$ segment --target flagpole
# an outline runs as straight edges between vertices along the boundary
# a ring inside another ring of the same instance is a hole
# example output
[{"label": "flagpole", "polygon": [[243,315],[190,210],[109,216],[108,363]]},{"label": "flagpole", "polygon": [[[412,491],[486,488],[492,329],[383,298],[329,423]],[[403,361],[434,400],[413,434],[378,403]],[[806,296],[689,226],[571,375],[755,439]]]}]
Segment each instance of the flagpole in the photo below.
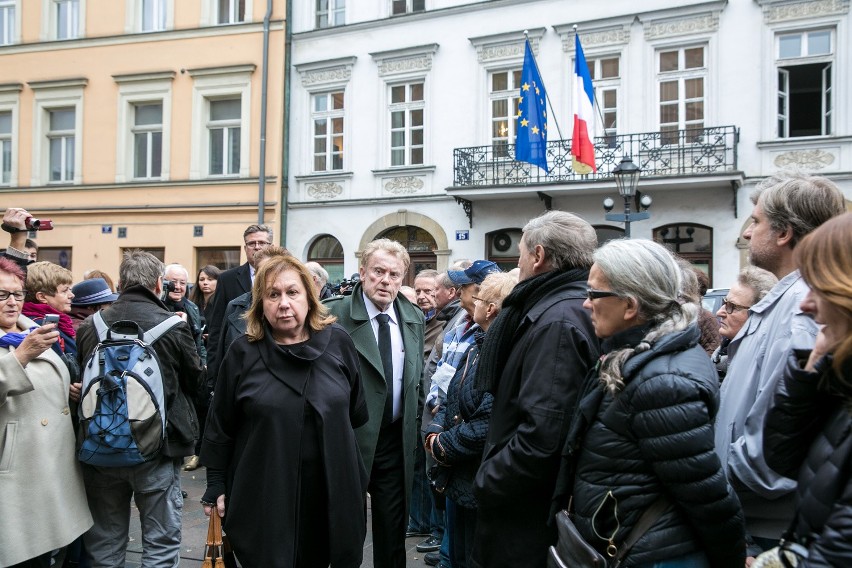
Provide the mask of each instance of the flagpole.
[{"label": "flagpole", "polygon": [[[559,125],[558,121],[555,114],[551,100],[547,91],[546,86],[542,85],[545,89],[545,93],[549,107],[551,112],[551,116],[556,126],[558,135],[560,140],[563,139]],[[536,58],[533,56],[532,60],[537,72],[543,83],[543,77],[538,67]],[[525,41],[528,42],[529,41],[528,34],[528,30],[524,30]]]},{"label": "flagpole", "polygon": [[[595,94],[593,101],[595,108],[597,109],[600,120],[601,128],[605,130],[605,124],[604,117],[602,113],[602,110],[598,101],[598,98]],[[575,39],[578,35],[578,27],[575,23],[573,26],[573,30],[575,34]],[[575,51],[575,61],[577,56]],[[576,96],[576,93],[573,95]]]}]

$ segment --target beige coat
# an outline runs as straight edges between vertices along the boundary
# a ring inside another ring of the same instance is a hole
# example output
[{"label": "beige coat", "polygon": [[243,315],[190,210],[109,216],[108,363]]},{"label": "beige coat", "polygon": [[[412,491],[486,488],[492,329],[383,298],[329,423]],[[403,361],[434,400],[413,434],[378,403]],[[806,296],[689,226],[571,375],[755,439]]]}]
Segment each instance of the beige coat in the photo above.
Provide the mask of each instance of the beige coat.
[{"label": "beige coat", "polygon": [[[68,401],[70,379],[66,366],[50,348],[23,368],[14,356],[14,347],[0,347],[0,510],[0,566],[13,565],[69,544],[93,524],[87,504],[81,469],[75,454],[75,440]],[[27,329],[36,324],[22,315],[18,321],[18,328]]]}]

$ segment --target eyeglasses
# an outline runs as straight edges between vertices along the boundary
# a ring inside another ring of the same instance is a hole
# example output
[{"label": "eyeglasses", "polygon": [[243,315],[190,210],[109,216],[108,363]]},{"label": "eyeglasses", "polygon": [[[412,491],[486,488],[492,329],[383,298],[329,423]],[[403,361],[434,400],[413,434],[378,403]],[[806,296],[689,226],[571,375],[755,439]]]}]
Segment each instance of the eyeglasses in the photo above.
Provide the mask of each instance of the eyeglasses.
[{"label": "eyeglasses", "polygon": [[732,302],[725,298],[722,302],[722,306],[727,314],[731,314],[737,311],[746,310],[750,309],[750,306],[743,306]]},{"label": "eyeglasses", "polygon": [[589,300],[594,300],[609,297],[617,297],[621,296],[621,294],[611,291],[598,290],[589,288],[587,290],[587,296]]},{"label": "eyeglasses", "polygon": [[481,302],[486,304],[493,303],[483,298],[476,296],[471,296],[471,297],[474,301],[475,302]]},{"label": "eyeglasses", "polygon": [[27,292],[26,290],[14,291],[0,290],[0,301],[7,301],[11,295],[15,300],[19,302],[24,300]]},{"label": "eyeglasses", "polygon": [[245,242],[245,246],[248,248],[260,249],[270,245],[272,243],[265,241],[247,241],[249,242]]}]

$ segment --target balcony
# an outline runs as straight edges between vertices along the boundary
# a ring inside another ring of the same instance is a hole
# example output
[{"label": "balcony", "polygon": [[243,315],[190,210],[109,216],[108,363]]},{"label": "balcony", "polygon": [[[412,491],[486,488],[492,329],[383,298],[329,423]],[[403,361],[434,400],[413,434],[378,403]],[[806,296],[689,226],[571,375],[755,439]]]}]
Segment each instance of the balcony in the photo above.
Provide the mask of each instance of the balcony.
[{"label": "balcony", "polygon": [[658,178],[693,178],[722,177],[729,181],[741,177],[737,164],[737,145],[740,131],[734,126],[722,126],[697,129],[604,136],[595,139],[598,173],[582,174],[573,171],[570,149],[571,139],[549,141],[547,147],[549,174],[529,163],[514,161],[515,144],[507,144],[454,149],[454,170],[453,187],[447,189],[450,194],[472,197],[475,189],[498,186],[502,188],[586,184],[607,180],[612,182],[612,171],[624,156],[629,156],[641,168],[643,180]]}]

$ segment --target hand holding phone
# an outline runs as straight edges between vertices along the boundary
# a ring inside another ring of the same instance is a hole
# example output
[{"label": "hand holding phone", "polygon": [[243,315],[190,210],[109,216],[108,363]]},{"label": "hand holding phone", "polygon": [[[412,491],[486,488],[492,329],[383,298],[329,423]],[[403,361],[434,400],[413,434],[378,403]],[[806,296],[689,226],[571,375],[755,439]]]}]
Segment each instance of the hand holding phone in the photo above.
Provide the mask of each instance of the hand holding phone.
[{"label": "hand holding phone", "polygon": [[50,324],[56,324],[58,325],[60,317],[58,314],[46,314],[43,319],[42,326]]}]

